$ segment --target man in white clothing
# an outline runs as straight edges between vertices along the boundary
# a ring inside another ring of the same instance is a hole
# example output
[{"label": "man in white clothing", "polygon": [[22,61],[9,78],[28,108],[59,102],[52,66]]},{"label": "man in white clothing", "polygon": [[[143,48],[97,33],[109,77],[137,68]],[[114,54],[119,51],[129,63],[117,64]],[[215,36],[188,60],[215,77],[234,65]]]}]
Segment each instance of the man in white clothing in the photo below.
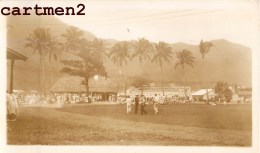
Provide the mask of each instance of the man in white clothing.
[{"label": "man in white clothing", "polygon": [[127,109],[127,113],[128,115],[131,111],[131,106],[132,108],[131,104],[131,100],[132,101],[130,97],[131,96],[127,96],[126,101]]},{"label": "man in white clothing", "polygon": [[156,94],[155,93],[154,103],[153,104],[153,108],[155,112],[155,115],[159,114],[158,113],[158,106],[160,101],[160,97]]}]

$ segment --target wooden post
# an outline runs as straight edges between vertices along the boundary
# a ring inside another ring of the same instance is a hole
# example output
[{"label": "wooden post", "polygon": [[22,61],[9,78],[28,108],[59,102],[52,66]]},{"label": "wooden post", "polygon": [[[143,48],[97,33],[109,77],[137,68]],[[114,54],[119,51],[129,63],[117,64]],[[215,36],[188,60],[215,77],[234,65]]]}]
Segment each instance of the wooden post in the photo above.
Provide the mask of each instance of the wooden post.
[{"label": "wooden post", "polygon": [[13,92],[13,69],[15,61],[14,59],[11,59],[11,66],[10,79],[10,84],[9,93],[12,94]]}]

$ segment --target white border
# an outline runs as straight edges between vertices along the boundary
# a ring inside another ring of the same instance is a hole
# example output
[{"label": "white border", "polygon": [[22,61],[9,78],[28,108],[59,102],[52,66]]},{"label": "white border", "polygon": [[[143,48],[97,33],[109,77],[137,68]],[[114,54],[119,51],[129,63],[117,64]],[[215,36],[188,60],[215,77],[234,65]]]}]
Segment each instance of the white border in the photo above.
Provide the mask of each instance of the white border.
[{"label": "white border", "polygon": [[[176,152],[180,153],[193,152],[205,153],[212,152],[217,152],[226,153],[230,152],[243,153],[255,153],[259,152],[259,115],[260,85],[259,81],[260,75],[260,56],[259,51],[260,43],[259,39],[260,33],[260,25],[256,25],[255,28],[255,35],[254,33],[255,42],[253,42],[254,46],[252,47],[253,63],[252,70],[253,68],[253,103],[252,107],[253,113],[253,132],[253,142],[252,147],[178,147],[169,147],[145,146],[141,147],[133,146],[129,147],[123,146],[11,146],[6,145],[6,138],[5,105],[5,88],[0,88],[1,97],[0,98],[0,108],[2,109],[0,112],[0,136],[0,152],[13,153],[18,152],[22,153],[39,152],[54,152],[58,153],[75,152],[95,152],[99,153],[108,152],[124,152],[128,153],[133,152],[137,153],[140,152],[152,152],[150,153],[159,152],[163,153]],[[0,39],[1,57],[0,64],[2,73],[1,74],[0,80],[2,87],[6,87],[6,31],[6,22],[4,16],[0,15],[0,25],[1,35]],[[194,6],[199,7],[204,7],[206,6],[196,3],[194,3]],[[222,3],[218,2],[219,7],[224,3],[222,0]],[[168,0],[163,3],[167,5]],[[20,1],[20,3],[24,3],[24,1]],[[230,7],[233,5],[229,5],[226,7]],[[259,18],[259,14],[255,15]],[[0,3],[1,8],[3,3]],[[43,3],[43,1],[40,2]]]}]

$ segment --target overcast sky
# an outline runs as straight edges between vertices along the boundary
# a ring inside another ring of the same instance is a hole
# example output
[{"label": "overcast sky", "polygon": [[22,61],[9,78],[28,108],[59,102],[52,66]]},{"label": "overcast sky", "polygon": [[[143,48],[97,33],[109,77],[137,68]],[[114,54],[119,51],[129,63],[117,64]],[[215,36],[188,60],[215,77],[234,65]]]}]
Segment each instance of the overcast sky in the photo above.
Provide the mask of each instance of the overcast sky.
[{"label": "overcast sky", "polygon": [[81,17],[69,16],[58,17],[63,21],[91,32],[98,37],[105,38],[110,38],[120,40],[124,40],[135,39],[143,37],[155,42],[161,41],[165,41],[169,43],[180,42],[184,42],[192,44],[198,44],[201,39],[209,40],[216,39],[226,39],[233,42],[242,44],[250,47],[251,43],[254,38],[255,28],[257,24],[257,13],[256,15],[257,6],[255,0],[249,1],[242,0],[228,1],[208,1],[204,0],[196,1],[164,1],[162,2],[153,0],[127,1],[88,1],[84,3],[86,6],[86,15]]},{"label": "overcast sky", "polygon": [[53,1],[39,0],[35,1],[15,1],[14,5],[19,5],[26,6],[38,4],[41,6],[51,6],[55,7],[60,6],[71,6],[77,8],[77,4],[82,3],[86,6],[84,11],[87,15],[83,16],[63,16],[57,17],[62,21],[88,31],[100,38],[109,38],[119,40],[126,40],[144,37],[154,42],[163,41],[170,43],[179,42],[183,42],[193,44],[198,44],[201,39],[207,40],[220,39],[226,39],[233,42],[242,44],[251,47],[253,40],[256,40],[255,36],[256,30],[258,24],[257,19],[257,0],[165,0],[163,1],[155,0],[84,0],[71,1],[65,0]]}]

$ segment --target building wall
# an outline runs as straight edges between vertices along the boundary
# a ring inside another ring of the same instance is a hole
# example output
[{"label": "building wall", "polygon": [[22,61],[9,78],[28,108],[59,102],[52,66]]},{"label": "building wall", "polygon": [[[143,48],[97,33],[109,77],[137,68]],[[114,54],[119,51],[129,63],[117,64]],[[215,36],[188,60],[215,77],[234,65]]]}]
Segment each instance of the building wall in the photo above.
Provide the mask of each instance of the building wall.
[{"label": "building wall", "polygon": [[[163,95],[162,87],[144,87],[140,89],[132,87],[130,87],[127,91],[127,95],[128,95],[132,97],[136,95],[140,95],[142,94],[146,96],[146,97],[150,97],[155,95],[155,94],[159,95]],[[176,96],[184,97],[185,95],[184,88],[186,91],[186,96],[189,96],[191,94],[190,89],[190,87],[180,87],[174,86],[176,87],[165,87],[164,90],[164,95],[168,97],[178,95]],[[122,91],[118,93],[118,95],[122,95],[126,94]]]}]

